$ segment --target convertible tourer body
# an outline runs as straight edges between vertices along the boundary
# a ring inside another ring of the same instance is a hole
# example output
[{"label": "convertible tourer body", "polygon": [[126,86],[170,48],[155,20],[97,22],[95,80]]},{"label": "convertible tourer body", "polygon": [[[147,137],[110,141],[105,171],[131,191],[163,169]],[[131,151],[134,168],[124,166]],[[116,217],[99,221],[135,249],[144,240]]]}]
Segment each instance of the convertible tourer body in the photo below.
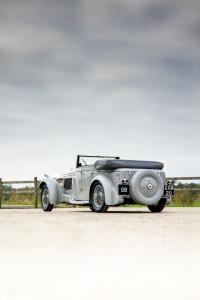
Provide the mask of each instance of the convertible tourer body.
[{"label": "convertible tourer body", "polygon": [[[64,202],[69,204],[82,205],[89,205],[90,209],[95,212],[106,212],[109,206],[116,206],[126,204],[138,204],[147,205],[151,212],[158,212],[162,211],[166,204],[171,203],[173,192],[173,182],[166,181],[163,169],[163,163],[152,161],[122,160],[118,157],[78,155],[77,158],[75,171],[71,171],[58,180],[50,177],[46,176],[40,181],[41,197],[41,203],[44,211],[51,211],[55,205]],[[94,158],[98,159],[92,164],[87,164],[84,159]]]}]

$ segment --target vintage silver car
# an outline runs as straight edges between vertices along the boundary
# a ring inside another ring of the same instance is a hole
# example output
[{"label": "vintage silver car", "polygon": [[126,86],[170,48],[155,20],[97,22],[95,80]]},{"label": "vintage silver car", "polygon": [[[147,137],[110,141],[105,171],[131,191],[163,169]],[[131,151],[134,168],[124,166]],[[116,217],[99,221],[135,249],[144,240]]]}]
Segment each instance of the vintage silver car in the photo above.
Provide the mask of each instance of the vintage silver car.
[{"label": "vintage silver car", "polygon": [[[126,204],[136,204],[147,205],[151,212],[161,212],[167,203],[171,203],[173,192],[173,184],[165,179],[165,173],[162,171],[164,166],[163,163],[152,161],[123,160],[118,157],[78,155],[77,158],[75,171],[70,172],[58,180],[45,176],[40,183],[41,195],[41,204],[44,211],[51,211],[55,205],[62,203],[66,203],[74,205],[88,205],[93,212],[106,212],[109,206],[116,206]],[[84,160],[89,158],[98,159],[93,164],[89,164]]]}]

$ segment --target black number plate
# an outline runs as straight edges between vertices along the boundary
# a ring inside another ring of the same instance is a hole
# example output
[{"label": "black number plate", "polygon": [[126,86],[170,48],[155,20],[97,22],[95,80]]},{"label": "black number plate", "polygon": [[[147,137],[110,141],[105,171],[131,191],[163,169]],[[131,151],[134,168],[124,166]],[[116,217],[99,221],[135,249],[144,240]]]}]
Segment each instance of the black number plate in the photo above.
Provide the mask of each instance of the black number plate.
[{"label": "black number plate", "polygon": [[167,196],[173,196],[174,194],[174,186],[169,185],[165,185],[164,191],[164,195]]},{"label": "black number plate", "polygon": [[119,185],[118,188],[119,195],[129,195],[129,185]]}]

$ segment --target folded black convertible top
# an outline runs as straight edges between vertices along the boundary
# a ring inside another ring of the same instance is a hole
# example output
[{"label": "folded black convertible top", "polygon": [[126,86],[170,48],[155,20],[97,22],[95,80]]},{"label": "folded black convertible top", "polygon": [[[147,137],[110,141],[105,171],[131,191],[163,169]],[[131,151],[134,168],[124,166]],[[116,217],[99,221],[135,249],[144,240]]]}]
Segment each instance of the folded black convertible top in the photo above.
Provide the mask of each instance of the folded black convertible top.
[{"label": "folded black convertible top", "polygon": [[117,160],[99,160],[95,162],[94,166],[96,170],[112,170],[120,168],[125,168],[144,169],[153,169],[162,170],[164,166],[164,164],[160,162],[150,161],[146,161],[128,160],[121,160],[115,159]]}]

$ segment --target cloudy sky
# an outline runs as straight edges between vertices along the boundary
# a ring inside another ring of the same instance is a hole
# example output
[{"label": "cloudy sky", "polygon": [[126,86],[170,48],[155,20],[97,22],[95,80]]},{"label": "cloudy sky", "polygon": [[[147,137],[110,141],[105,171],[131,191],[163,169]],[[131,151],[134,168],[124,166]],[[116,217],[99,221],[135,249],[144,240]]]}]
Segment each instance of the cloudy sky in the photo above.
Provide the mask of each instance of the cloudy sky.
[{"label": "cloudy sky", "polygon": [[200,176],[200,123],[199,119],[200,107],[200,0],[136,0],[0,0],[0,175],[5,179],[27,179],[47,173],[55,175],[59,175],[74,166],[76,153],[92,154],[119,155],[123,158],[164,161],[167,176]]}]

